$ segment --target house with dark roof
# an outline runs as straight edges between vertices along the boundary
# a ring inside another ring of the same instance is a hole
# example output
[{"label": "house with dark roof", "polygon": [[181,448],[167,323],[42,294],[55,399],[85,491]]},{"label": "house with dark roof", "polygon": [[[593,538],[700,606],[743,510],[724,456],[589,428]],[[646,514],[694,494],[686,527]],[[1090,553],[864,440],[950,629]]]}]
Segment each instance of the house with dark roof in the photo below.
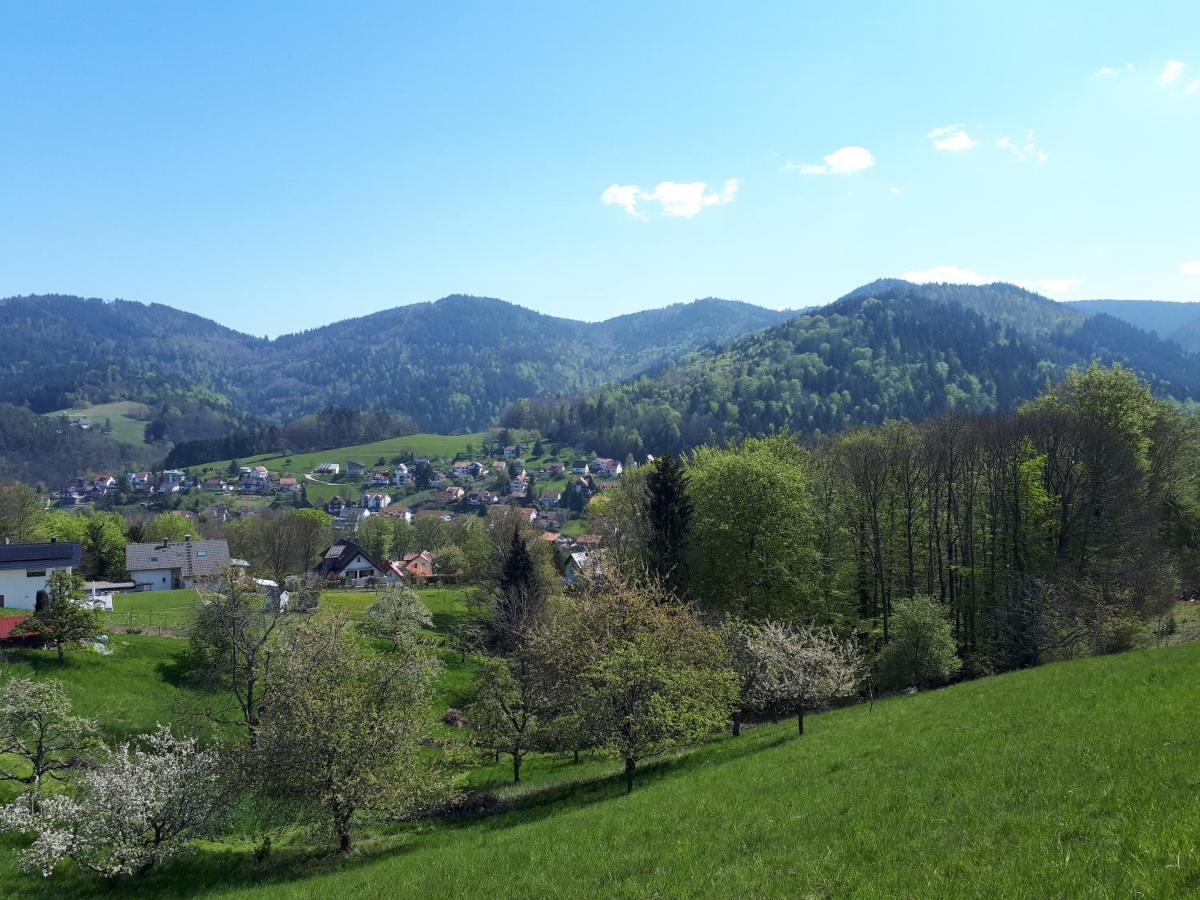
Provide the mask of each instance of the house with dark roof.
[{"label": "house with dark roof", "polygon": [[314,573],[324,579],[336,579],[348,587],[368,586],[374,579],[388,578],[393,572],[391,566],[375,560],[354,540],[342,539],[333,544],[322,553],[320,561],[314,569]]},{"label": "house with dark roof", "polygon": [[189,535],[184,541],[164,541],[152,543],[131,543],[126,546],[126,568],[140,591],[168,590],[194,587],[199,581],[214,581],[224,576],[231,565],[228,543],[224,540],[192,540]]},{"label": "house with dark roof", "polygon": [[37,594],[46,589],[51,575],[56,571],[72,572],[79,564],[81,557],[81,545],[77,542],[60,542],[53,540],[48,543],[17,544],[5,543],[0,545],[0,607],[32,610],[36,608]]}]

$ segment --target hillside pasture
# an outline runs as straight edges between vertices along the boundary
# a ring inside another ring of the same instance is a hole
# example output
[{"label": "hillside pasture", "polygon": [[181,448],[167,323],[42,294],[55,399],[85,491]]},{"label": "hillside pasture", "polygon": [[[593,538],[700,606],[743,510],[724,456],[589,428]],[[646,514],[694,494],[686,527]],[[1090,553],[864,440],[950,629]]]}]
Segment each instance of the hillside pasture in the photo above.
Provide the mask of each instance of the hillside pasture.
[{"label": "hillside pasture", "polygon": [[[324,462],[338,462],[344,474],[347,461],[352,460],[362,464],[370,471],[380,458],[387,460],[406,453],[434,458],[452,458],[460,452],[465,452],[467,443],[478,449],[486,435],[482,432],[459,435],[445,435],[420,433],[368,443],[306,453],[288,454],[265,454],[237,460],[240,465],[264,465],[272,472],[299,477],[306,473],[311,473],[316,466]],[[197,474],[220,474],[227,470],[231,461],[224,460],[191,468]]]},{"label": "hillside pasture", "polygon": [[[499,788],[501,771],[480,770],[476,784],[495,783],[505,805],[493,813],[390,827],[365,837],[349,861],[283,847],[267,863],[255,864],[248,844],[207,845],[138,881],[104,887],[106,895],[148,897],[315,898],[342,895],[390,897],[671,896],[950,897],[1131,896],[1186,897],[1200,890],[1200,858],[1194,837],[1200,825],[1200,737],[1191,718],[1200,698],[1200,645],[1189,644],[1056,664],[813,716],[806,736],[797,738],[793,722],[759,726],[739,738],[721,737],[695,751],[648,764],[635,792],[624,796],[616,763],[592,756],[576,767],[565,756],[530,759],[527,782],[518,790]],[[0,884],[11,897],[82,897],[94,894],[98,882],[67,870],[47,881],[15,873],[10,856],[0,861]]]},{"label": "hillside pasture", "polygon": [[144,444],[144,430],[151,413],[145,404],[133,401],[117,401],[81,408],[72,408],[55,411],[45,414],[52,417],[65,416],[73,420],[86,420],[100,427],[107,421],[111,426],[111,437],[118,442],[127,445],[138,446]]}]

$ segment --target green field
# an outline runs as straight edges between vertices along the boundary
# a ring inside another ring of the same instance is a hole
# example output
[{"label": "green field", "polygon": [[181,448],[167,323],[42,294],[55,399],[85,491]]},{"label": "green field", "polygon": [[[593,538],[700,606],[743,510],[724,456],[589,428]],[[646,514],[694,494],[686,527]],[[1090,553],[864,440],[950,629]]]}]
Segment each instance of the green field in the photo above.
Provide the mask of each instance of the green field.
[{"label": "green field", "polygon": [[[316,476],[330,485],[304,479],[321,462],[336,462],[341,466],[343,478],[347,461],[352,460],[365,466],[368,472],[372,472],[380,459],[388,460],[405,453],[433,458],[452,459],[456,454],[465,453],[468,444],[472,444],[477,453],[486,434],[481,432],[461,435],[416,434],[367,443],[308,453],[286,454],[265,454],[237,460],[240,465],[264,465],[273,473],[292,476],[304,482],[310,503],[323,503],[336,496],[356,500],[365,488],[362,480],[333,481],[326,476]],[[223,474],[228,470],[231,459],[190,467],[191,472],[202,477],[209,474]]]},{"label": "green field", "polygon": [[114,610],[101,613],[103,621],[112,626],[149,630],[156,629],[176,630],[185,628],[190,623],[197,598],[196,590],[186,589],[182,590],[154,591],[117,594],[114,598]]},{"label": "green field", "polygon": [[76,409],[66,409],[48,413],[49,416],[66,416],[72,419],[85,419],[102,426],[107,419],[111,425],[111,436],[120,443],[137,446],[143,444],[144,432],[147,421],[148,409],[145,404],[132,401],[118,401]]},{"label": "green field", "polygon": [[[310,473],[321,462],[338,462],[344,474],[347,461],[352,460],[372,469],[381,457],[386,460],[409,451],[416,456],[428,456],[432,458],[453,458],[457,453],[464,452],[467,444],[473,444],[477,451],[486,435],[482,432],[462,435],[444,435],[420,433],[368,443],[308,453],[288,454],[266,454],[237,460],[242,465],[263,465],[273,472],[296,475]],[[230,459],[191,468],[196,473],[222,473],[229,467]]]},{"label": "green field", "polygon": [[[723,737],[694,752],[648,765],[634,794],[624,796],[614,763],[593,757],[577,767],[560,757],[531,758],[522,788],[499,790],[508,807],[494,814],[429,822],[362,837],[355,857],[345,860],[284,848],[262,866],[252,862],[248,843],[204,847],[140,881],[109,886],[68,871],[47,880],[16,874],[11,854],[0,856],[0,892],[12,897],[175,896],[315,898],[349,894],[367,897],[721,896],[886,897],[1194,897],[1200,888],[1200,858],[1194,838],[1200,826],[1200,732],[1193,719],[1200,696],[1200,645],[1184,644],[1053,665],[814,716],[801,739],[790,722],[756,728],[739,739]],[[134,653],[69,663],[72,693],[82,706],[136,728],[165,715],[181,689],[169,683],[169,663],[152,661],[153,650],[179,641],[128,638]],[[500,784],[504,766],[477,771],[473,784]],[[16,665],[56,674],[48,656]],[[363,604],[348,592],[327,601],[354,610]],[[445,597],[448,614],[461,610],[456,599]]]}]

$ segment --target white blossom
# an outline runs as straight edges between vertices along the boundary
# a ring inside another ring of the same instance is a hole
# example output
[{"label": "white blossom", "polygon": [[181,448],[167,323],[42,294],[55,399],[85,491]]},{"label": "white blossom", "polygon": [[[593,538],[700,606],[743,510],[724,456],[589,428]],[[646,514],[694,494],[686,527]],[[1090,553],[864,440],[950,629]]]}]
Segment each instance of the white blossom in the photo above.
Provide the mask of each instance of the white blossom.
[{"label": "white blossom", "polygon": [[80,776],[73,793],[42,798],[36,808],[25,796],[0,811],[0,823],[6,830],[38,833],[35,842],[21,853],[21,869],[48,876],[65,857],[104,876],[141,874],[159,861],[186,850],[193,839],[213,835],[223,800],[221,760],[216,749],[198,749],[195,739],[175,737],[165,725],[155,732],[119,746],[108,761]]}]

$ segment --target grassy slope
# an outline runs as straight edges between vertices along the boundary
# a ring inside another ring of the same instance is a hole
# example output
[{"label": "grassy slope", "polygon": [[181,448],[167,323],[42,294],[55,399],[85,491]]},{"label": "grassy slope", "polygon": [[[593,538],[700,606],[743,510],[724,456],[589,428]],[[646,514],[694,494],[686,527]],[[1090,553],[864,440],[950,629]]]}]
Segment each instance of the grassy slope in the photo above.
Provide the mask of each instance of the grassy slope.
[{"label": "grassy slope", "polygon": [[86,419],[102,426],[107,418],[112,427],[111,437],[116,441],[128,445],[138,446],[144,444],[144,431],[147,423],[145,417],[147,409],[144,404],[132,401],[116,401],[110,403],[94,405],[81,409],[66,409],[48,413],[49,416],[66,416],[73,419]]},{"label": "grassy slope", "polygon": [[[314,861],[256,872],[245,849],[207,850],[114,893],[139,897],[176,896],[302,897],[525,896],[1191,896],[1200,890],[1200,863],[1194,838],[1200,825],[1200,737],[1193,720],[1200,693],[1200,645],[1181,645],[1045,667],[812,717],[806,737],[794,738],[792,722],[760,728],[740,739],[725,738],[682,758],[647,768],[634,795],[623,796],[612,764],[586,764],[577,770],[556,759],[537,759],[530,772],[544,782],[513,793],[514,807],[496,816],[430,825],[404,836],[363,840],[358,858],[344,863]],[[87,896],[98,884],[76,879],[13,878],[9,860],[0,863],[12,896]]]},{"label": "grassy slope", "polygon": [[[458,435],[444,435],[420,433],[369,443],[309,453],[290,454],[266,454],[239,460],[240,465],[265,465],[270,471],[298,476],[309,473],[321,462],[338,462],[344,472],[348,459],[360,463],[372,470],[379,458],[389,459],[405,452],[436,458],[452,458],[470,443],[478,449],[485,435],[481,433]],[[192,471],[222,473],[229,467],[229,459],[202,466],[192,467]]]}]

